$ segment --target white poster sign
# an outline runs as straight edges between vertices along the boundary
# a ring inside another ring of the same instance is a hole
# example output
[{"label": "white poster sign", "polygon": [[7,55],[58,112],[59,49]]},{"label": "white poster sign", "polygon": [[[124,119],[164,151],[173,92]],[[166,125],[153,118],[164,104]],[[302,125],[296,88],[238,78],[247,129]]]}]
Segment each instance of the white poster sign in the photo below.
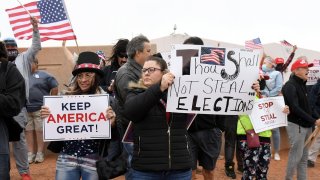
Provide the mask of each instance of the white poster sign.
[{"label": "white poster sign", "polygon": [[51,113],[48,117],[44,119],[43,133],[44,141],[76,140],[81,139],[111,139],[111,130],[110,121],[106,117],[106,110],[108,106],[109,98],[108,94],[100,94],[98,95],[86,95],[52,96],[44,96],[44,105],[48,107]]},{"label": "white poster sign", "polygon": [[246,114],[252,110],[254,102],[255,93],[252,87],[253,82],[258,79],[259,63],[261,59],[261,50],[234,49],[217,47],[210,47],[194,45],[174,45],[171,52],[171,58],[168,64],[171,72],[176,76],[173,84],[168,91],[167,111],[170,112],[208,114],[225,114],[229,115]]},{"label": "white poster sign", "polygon": [[316,83],[320,76],[320,60],[314,59],[312,63],[314,64],[314,66],[309,68],[309,71],[307,83],[306,85],[312,85],[316,84]]},{"label": "white poster sign", "polygon": [[276,97],[270,97],[266,98],[258,99],[255,101],[253,109],[250,115],[249,116],[255,131],[257,133],[275,128],[285,126],[287,126],[287,116],[286,114],[282,112],[285,105],[284,101],[283,96],[278,96]]}]

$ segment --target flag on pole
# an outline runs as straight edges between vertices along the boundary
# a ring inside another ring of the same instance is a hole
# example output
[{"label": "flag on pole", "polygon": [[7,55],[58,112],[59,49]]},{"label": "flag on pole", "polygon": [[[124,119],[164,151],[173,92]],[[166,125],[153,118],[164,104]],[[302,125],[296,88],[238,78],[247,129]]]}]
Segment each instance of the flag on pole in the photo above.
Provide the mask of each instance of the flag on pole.
[{"label": "flag on pole", "polygon": [[[76,39],[76,37],[71,26],[66,9],[64,5],[63,0],[39,0],[41,1],[36,1],[25,4],[24,7],[30,12],[31,16],[36,17],[39,21],[39,30],[41,41],[45,41],[50,39],[55,40],[71,40]],[[18,6],[10,9],[5,9],[9,17],[9,21],[13,31],[15,38],[20,39],[27,40],[32,38],[32,26],[30,22],[30,17],[28,13],[22,6]]]},{"label": "flag on pole", "polygon": [[253,39],[251,40],[245,41],[245,48],[248,49],[262,49],[262,47],[263,47],[261,43],[260,38],[255,38],[257,39]]},{"label": "flag on pole", "polygon": [[281,45],[286,46],[290,46],[290,47],[294,46],[287,41],[285,40],[281,41],[280,40]]},{"label": "flag on pole", "polygon": [[281,43],[281,44],[285,49],[285,51],[289,54],[290,54],[293,48],[293,45],[288,42],[289,41],[284,40],[279,42]]},{"label": "flag on pole", "polygon": [[320,60],[318,59],[314,59],[312,63],[315,65],[313,66],[319,67],[320,65]]}]

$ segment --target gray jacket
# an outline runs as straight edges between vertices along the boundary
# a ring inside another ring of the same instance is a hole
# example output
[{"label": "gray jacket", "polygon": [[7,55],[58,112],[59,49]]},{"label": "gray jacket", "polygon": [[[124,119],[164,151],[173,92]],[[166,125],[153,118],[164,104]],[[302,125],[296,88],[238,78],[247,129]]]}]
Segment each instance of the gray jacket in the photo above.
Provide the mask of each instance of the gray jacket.
[{"label": "gray jacket", "polygon": [[29,81],[28,79],[31,74],[31,63],[33,62],[36,55],[41,49],[41,44],[39,31],[37,30],[38,31],[33,31],[32,44],[28,49],[28,50],[21,53],[17,56],[14,62],[22,75],[24,77],[26,86],[26,96],[28,100],[29,94]]},{"label": "gray jacket", "polygon": [[137,63],[134,59],[129,58],[128,60],[118,71],[115,78],[115,88],[116,106],[115,113],[116,111],[118,120],[126,128],[130,120],[126,119],[122,114],[123,110],[123,106],[126,100],[127,95],[128,91],[128,86],[129,82],[138,82],[141,76],[141,74],[142,66]]}]

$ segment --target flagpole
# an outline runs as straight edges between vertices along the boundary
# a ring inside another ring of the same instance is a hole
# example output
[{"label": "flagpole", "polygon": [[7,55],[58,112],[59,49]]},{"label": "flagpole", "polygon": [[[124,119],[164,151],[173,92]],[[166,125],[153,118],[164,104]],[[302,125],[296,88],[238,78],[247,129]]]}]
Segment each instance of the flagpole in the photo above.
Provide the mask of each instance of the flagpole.
[{"label": "flagpole", "polygon": [[32,17],[31,14],[24,6],[19,0],[17,0],[20,4],[25,10],[29,15],[31,17]]},{"label": "flagpole", "polygon": [[313,132],[308,138],[305,143],[305,147],[308,146],[309,146],[309,147],[313,145],[315,141],[320,134],[320,127],[319,127],[317,128],[316,128]]},{"label": "flagpole", "polygon": [[78,52],[79,55],[80,53],[80,52],[77,40],[76,38],[75,40]]},{"label": "flagpole", "polygon": [[[61,1],[63,4],[65,11],[67,17],[68,17],[70,24],[71,28],[73,29],[70,17],[69,17],[68,13],[64,0],[61,0]],[[78,54],[80,54],[79,46],[78,45],[77,39],[75,39],[76,47],[77,45]]]}]

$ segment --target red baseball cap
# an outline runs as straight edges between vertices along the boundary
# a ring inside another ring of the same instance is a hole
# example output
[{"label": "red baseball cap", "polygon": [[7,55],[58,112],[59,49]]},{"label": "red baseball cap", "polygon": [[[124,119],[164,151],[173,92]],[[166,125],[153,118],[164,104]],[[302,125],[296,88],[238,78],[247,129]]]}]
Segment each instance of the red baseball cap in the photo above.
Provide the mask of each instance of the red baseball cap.
[{"label": "red baseball cap", "polygon": [[315,64],[311,63],[307,64],[309,63],[304,59],[298,59],[292,64],[291,69],[291,71],[293,71],[298,68],[302,68],[311,67]]},{"label": "red baseball cap", "polygon": [[276,58],[275,60],[276,64],[283,64],[284,63],[284,59],[282,58]]}]

